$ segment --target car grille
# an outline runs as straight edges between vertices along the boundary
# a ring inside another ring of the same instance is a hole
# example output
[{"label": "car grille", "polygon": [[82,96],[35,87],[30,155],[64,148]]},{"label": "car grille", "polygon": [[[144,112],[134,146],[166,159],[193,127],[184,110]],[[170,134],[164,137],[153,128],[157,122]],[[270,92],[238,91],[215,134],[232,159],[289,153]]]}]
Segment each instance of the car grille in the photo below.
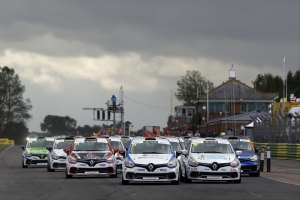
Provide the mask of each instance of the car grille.
[{"label": "car grille", "polygon": [[62,168],[66,167],[66,164],[64,163],[54,163],[53,166],[53,168]]},{"label": "car grille", "polygon": [[89,159],[85,159],[87,160],[78,160],[78,162],[84,163],[90,165],[88,166],[92,166],[92,167],[99,163],[106,162],[106,160],[105,159],[99,160]]},{"label": "car grille", "polygon": [[27,159],[26,161],[26,165],[34,164],[43,163],[47,163],[47,160],[32,160],[28,159],[30,160]]},{"label": "car grille", "polygon": [[231,163],[217,163],[216,162],[217,166],[215,169],[211,166],[213,166],[213,163],[198,163],[198,166],[204,166],[209,168],[213,171],[217,171],[219,168],[223,167],[230,166]]},{"label": "car grille", "polygon": [[116,168],[122,170],[122,165],[117,165]]},{"label": "car grille", "polygon": [[129,172],[126,174],[126,178],[129,179],[141,179],[142,181],[143,177],[157,177],[160,179],[158,180],[169,179],[174,179],[176,178],[176,174],[174,172],[170,173],[150,173],[152,174],[146,173],[137,173]]},{"label": "car grille", "polygon": [[243,172],[256,172],[258,170],[257,167],[258,166],[243,166],[242,165],[241,170],[243,170]]},{"label": "car grille", "polygon": [[207,178],[207,176],[222,176],[222,178],[236,178],[238,177],[238,173],[236,172],[200,172],[194,171],[192,172],[191,172],[190,176],[194,178]]},{"label": "car grille", "polygon": [[151,171],[155,171],[155,169],[163,167],[167,167],[167,164],[152,164],[153,166],[152,170],[151,170],[148,168],[150,163],[148,164],[135,164],[136,168],[137,167],[145,168],[149,173]]},{"label": "car grille", "polygon": [[83,174],[87,171],[98,171],[100,173],[110,173],[108,174],[114,173],[114,169],[112,167],[102,168],[81,168],[71,167],[70,170],[71,175],[73,173],[83,173]]},{"label": "car grille", "polygon": [[59,156],[59,159],[66,159],[66,156]]},{"label": "car grille", "polygon": [[33,156],[37,157],[41,159],[47,159],[47,156],[49,155],[45,154],[31,154],[31,156]]}]

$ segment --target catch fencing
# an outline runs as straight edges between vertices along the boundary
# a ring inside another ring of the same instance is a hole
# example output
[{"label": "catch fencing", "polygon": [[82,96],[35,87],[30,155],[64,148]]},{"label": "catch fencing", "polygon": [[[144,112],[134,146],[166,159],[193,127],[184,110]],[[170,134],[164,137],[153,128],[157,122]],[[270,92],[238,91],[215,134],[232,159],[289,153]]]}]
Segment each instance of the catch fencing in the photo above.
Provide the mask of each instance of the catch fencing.
[{"label": "catch fencing", "polygon": [[263,143],[300,143],[300,118],[291,118],[287,116],[287,117],[276,116],[268,119],[262,120],[254,120],[253,133],[253,140],[254,142]]}]

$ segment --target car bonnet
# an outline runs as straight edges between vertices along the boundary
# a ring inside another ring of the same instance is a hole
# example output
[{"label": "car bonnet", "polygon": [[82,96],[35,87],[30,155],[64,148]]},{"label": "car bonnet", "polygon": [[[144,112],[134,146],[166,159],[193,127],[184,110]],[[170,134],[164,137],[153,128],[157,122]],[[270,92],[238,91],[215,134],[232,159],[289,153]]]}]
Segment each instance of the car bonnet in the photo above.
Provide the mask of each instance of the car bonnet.
[{"label": "car bonnet", "polygon": [[211,163],[215,162],[220,163],[225,163],[232,162],[236,157],[236,155],[234,153],[230,154],[212,153],[191,153],[191,155],[197,162],[202,163]]}]

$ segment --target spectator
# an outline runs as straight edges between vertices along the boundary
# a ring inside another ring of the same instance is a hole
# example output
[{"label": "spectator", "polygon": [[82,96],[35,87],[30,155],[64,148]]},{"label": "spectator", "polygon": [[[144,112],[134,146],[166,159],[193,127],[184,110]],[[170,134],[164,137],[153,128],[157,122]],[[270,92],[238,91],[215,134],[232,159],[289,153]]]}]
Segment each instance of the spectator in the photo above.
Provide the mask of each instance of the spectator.
[{"label": "spectator", "polygon": [[115,95],[112,95],[111,100],[113,104],[113,109],[116,109],[116,103],[117,97],[116,99]]}]

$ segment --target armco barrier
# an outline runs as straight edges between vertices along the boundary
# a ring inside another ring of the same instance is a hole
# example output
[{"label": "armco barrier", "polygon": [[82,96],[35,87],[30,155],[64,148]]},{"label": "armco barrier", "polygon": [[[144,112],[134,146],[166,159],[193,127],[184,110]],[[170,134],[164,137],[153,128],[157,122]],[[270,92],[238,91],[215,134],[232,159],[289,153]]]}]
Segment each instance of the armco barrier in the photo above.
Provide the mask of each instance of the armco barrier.
[{"label": "armco barrier", "polygon": [[7,138],[0,138],[0,144],[7,144],[14,145],[14,140],[10,140]]},{"label": "armco barrier", "polygon": [[265,149],[265,156],[266,154],[266,146],[269,145],[270,145],[271,151],[271,160],[272,158],[281,159],[296,160],[300,160],[300,144],[296,144],[278,143],[253,143],[256,148],[259,148],[264,147]]}]

